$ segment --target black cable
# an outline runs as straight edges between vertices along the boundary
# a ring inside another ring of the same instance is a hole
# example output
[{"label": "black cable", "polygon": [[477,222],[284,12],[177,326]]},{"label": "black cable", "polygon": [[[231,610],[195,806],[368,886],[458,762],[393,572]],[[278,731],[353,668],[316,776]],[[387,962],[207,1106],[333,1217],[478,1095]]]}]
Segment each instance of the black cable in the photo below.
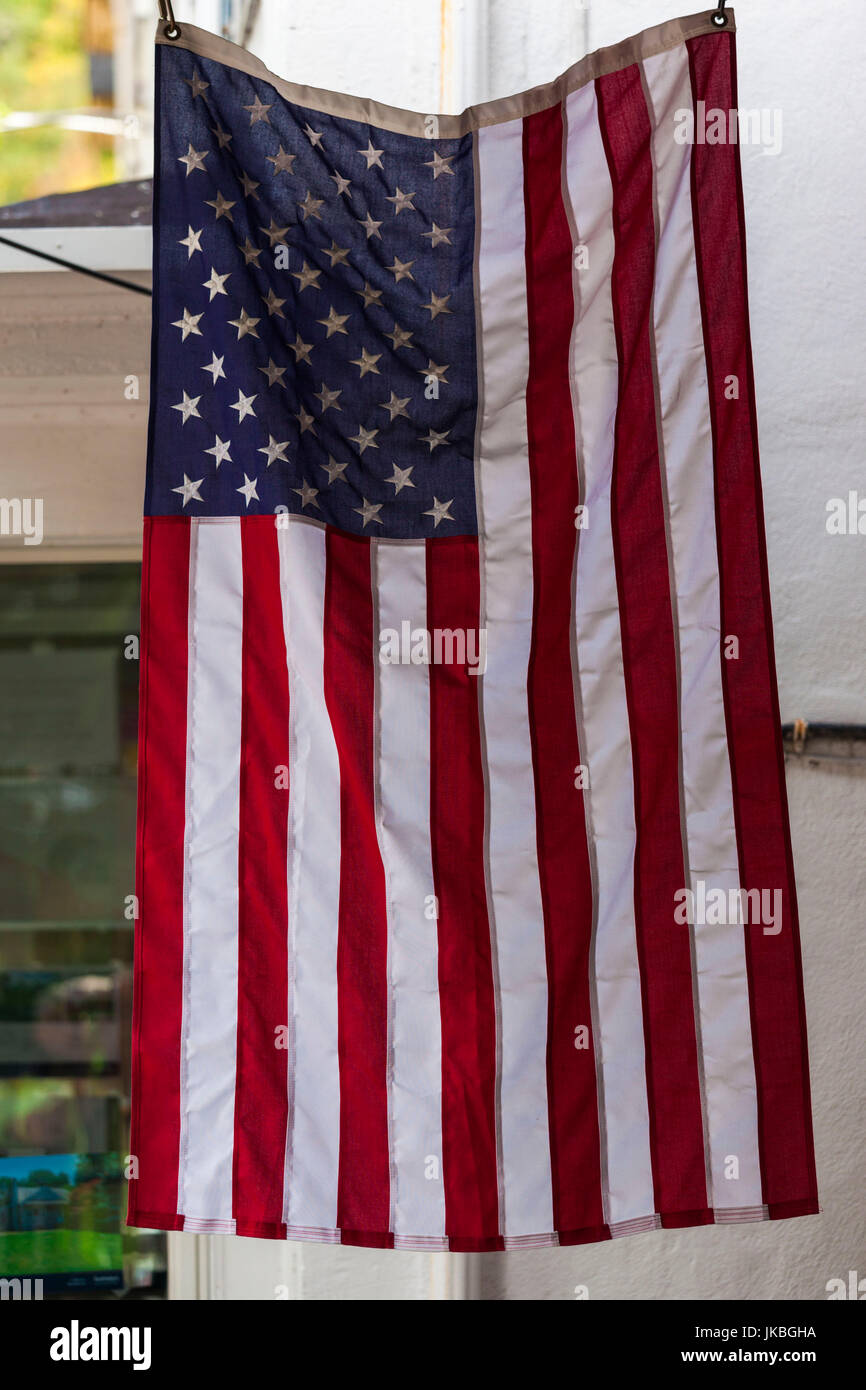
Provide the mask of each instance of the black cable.
[{"label": "black cable", "polygon": [[152,297],[152,289],[91,268],[80,265],[63,258],[16,241],[0,234],[0,243],[53,263],[75,272],[92,277],[148,297]]}]

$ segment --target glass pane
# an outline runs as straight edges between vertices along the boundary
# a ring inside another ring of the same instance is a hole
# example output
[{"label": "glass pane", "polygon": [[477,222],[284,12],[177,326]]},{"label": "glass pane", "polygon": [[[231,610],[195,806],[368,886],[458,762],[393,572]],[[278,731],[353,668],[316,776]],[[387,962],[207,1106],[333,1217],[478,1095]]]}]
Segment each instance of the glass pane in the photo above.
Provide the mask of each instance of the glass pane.
[{"label": "glass pane", "polygon": [[125,917],[126,898],[134,892],[135,778],[138,661],[133,639],[138,630],[138,565],[0,565],[0,1277],[42,1279],[44,1297],[157,1296],[165,1292],[165,1237],[157,1232],[127,1232],[125,1225],[133,923]]}]

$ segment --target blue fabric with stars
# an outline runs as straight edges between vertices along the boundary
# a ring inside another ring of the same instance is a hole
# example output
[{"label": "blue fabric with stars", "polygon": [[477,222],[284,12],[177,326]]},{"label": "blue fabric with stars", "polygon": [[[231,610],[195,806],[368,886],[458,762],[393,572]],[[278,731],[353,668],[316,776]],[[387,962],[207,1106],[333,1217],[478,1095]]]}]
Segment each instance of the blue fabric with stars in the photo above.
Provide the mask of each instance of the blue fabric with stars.
[{"label": "blue fabric with stars", "polygon": [[272,513],[285,509],[357,534],[410,539],[477,532],[473,461],[477,403],[474,291],[474,178],[471,136],[455,140],[421,139],[296,106],[266,82],[168,45],[157,46],[157,173],[154,213],[155,258],[152,392],[145,513],[152,515],[229,516]]}]

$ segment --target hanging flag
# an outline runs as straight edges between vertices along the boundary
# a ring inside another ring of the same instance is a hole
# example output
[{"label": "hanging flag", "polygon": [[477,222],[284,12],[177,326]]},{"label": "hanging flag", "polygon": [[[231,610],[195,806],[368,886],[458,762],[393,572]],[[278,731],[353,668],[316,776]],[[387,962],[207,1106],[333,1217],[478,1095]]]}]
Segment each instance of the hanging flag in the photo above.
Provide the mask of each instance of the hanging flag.
[{"label": "hanging flag", "polygon": [[432,1250],[481,1251],[592,1241],[643,1230],[816,1213],[805,1020],[759,481],[736,122],[699,125],[696,116],[737,110],[733,30],[703,11],[584,58],[556,82],[452,116],[418,114],[281,81],[245,50],[190,26],[158,34],[153,367],[144,546],[131,1225]]}]

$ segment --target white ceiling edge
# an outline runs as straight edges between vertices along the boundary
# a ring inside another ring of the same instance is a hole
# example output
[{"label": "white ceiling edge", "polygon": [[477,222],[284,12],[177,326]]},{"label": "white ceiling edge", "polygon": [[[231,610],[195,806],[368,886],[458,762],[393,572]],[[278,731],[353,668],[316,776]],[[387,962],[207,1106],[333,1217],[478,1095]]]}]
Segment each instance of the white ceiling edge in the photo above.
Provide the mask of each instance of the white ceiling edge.
[{"label": "white ceiling edge", "polygon": [[[59,256],[88,268],[107,271],[135,270],[150,271],[152,264],[152,229],[150,225],[136,226],[99,226],[32,228],[18,228],[0,225],[0,234],[35,249]],[[0,243],[0,273],[9,272],[60,271],[64,268]]]}]

